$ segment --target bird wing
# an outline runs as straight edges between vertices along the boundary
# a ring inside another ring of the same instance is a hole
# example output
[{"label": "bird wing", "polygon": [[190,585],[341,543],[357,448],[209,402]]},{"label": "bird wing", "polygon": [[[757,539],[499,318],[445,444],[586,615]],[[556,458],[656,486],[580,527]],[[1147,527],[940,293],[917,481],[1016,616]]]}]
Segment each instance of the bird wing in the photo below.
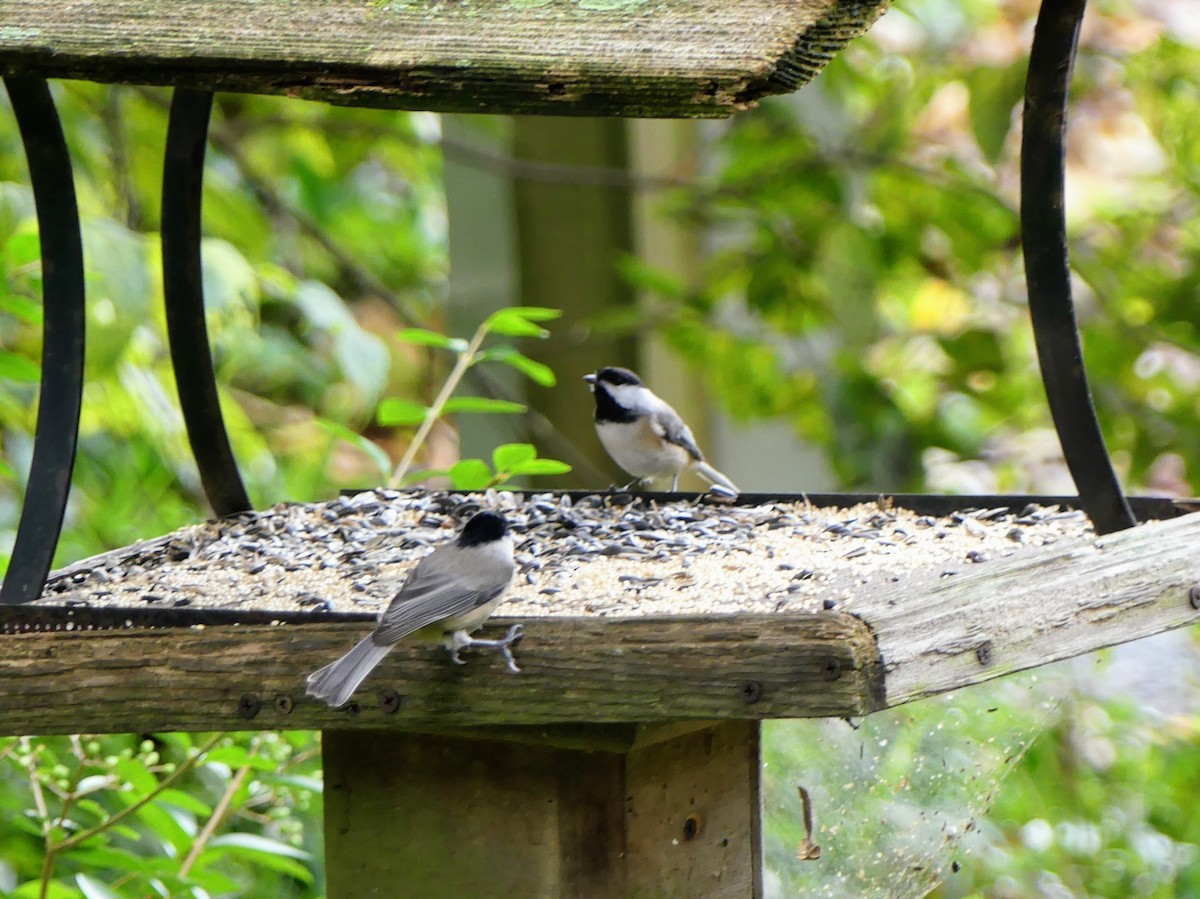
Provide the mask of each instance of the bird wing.
[{"label": "bird wing", "polygon": [[697,461],[703,461],[703,456],[695,441],[694,437],[690,429],[672,408],[663,403],[664,408],[657,410],[650,414],[651,426],[655,433],[670,443],[680,446]]},{"label": "bird wing", "polygon": [[376,643],[390,644],[419,629],[435,622],[460,616],[496,597],[507,585],[507,581],[498,588],[486,591],[464,584],[452,571],[419,563],[383,613],[373,635]]}]

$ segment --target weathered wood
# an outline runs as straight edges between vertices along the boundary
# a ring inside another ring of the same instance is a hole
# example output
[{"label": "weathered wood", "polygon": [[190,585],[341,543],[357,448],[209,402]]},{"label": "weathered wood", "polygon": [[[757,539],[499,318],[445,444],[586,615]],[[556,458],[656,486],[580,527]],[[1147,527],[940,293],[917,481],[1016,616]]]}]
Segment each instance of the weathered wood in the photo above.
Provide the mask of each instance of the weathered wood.
[{"label": "weathered wood", "polygon": [[546,726],[545,742],[565,746],[562,725],[589,724],[597,745],[620,749],[631,736],[616,725],[643,722],[854,716],[1200,621],[1200,512],[1097,539],[1027,550],[941,578],[909,576],[884,588],[868,586],[844,603],[855,612],[752,614],[657,618],[551,617],[526,619],[527,636],[516,652],[524,673],[510,676],[493,656],[470,655],[468,666],[451,666],[438,646],[401,644],[366,682],[353,706],[334,711],[301,695],[304,675],[346,650],[369,625],[365,622],[18,634],[0,635],[0,731],[7,734],[87,731],[206,730],[242,727],[446,731],[483,726],[502,728],[501,734],[536,743],[538,726]]},{"label": "weathered wood", "polygon": [[1200,619],[1200,512],[1168,521],[1150,523],[1065,549],[1051,548],[980,566],[958,575],[895,592],[895,605],[878,597],[865,615],[876,637],[884,665],[888,706],[896,705],[1190,624]]},{"label": "weathered wood", "polygon": [[[303,695],[304,676],[348,649],[369,626],[363,623],[19,634],[0,636],[0,732],[9,734],[113,731],[311,728],[443,730],[484,725],[647,722],[863,715],[874,708],[879,693],[874,643],[866,628],[852,616],[824,612],[785,619],[759,615],[666,619],[549,618],[525,621],[527,635],[515,651],[523,673],[512,676],[492,654],[463,654],[469,665],[452,665],[439,645],[399,644],[360,690],[354,703],[335,711]],[[380,697],[388,689],[401,701],[393,712]]]},{"label": "weathered wood", "polygon": [[725,116],[767,95],[794,90],[814,76],[849,40],[866,30],[886,6],[886,0],[683,0],[588,3],[571,0],[444,2],[435,0],[159,0],[12,0],[0,3],[0,69],[1,73],[292,95],[342,104],[463,112],[504,112],[652,116]]},{"label": "weathered wood", "polygon": [[637,896],[745,899],[761,895],[760,759],[758,722],[727,722],[627,752],[577,751],[490,741],[429,736],[327,731],[323,736],[328,894],[341,897],[404,896],[413,899],[439,899],[443,896],[617,899]]}]

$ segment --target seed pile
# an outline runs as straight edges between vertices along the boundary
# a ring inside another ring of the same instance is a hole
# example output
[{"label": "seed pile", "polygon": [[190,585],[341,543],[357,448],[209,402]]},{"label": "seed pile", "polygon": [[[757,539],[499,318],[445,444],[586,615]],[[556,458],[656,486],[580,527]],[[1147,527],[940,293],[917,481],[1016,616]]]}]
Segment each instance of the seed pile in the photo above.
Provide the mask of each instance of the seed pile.
[{"label": "seed pile", "polygon": [[269,510],[196,525],[74,564],[52,575],[40,604],[100,607],[179,607],[285,611],[377,611],[387,604],[413,564],[433,547],[451,539],[464,520],[482,508],[502,509],[513,527],[518,573],[499,615],[517,617],[553,615],[633,616],[854,609],[856,599],[872,585],[895,583],[902,599],[904,584],[918,578],[946,577],[1030,547],[1089,540],[1094,532],[1083,512],[1029,506],[1017,515],[1004,508],[964,511],[945,517],[922,516],[879,502],[847,508],[815,508],[802,501],[726,506],[695,500],[660,502],[622,493],[578,497],[549,493],[522,494],[491,491],[470,495],[379,490],[319,503],[278,505]]}]

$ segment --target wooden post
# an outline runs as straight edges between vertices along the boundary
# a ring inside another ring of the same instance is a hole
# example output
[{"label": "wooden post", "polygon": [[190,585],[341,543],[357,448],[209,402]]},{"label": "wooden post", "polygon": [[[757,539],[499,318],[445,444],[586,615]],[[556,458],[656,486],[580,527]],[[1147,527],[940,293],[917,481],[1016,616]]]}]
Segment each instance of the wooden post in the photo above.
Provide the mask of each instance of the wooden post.
[{"label": "wooden post", "polygon": [[344,899],[403,896],[407,899],[440,899],[445,896],[614,899],[639,896],[750,899],[761,895],[760,756],[758,722],[728,721],[681,733],[678,728],[629,726],[627,747],[594,750],[511,742],[479,732],[477,737],[325,731],[324,735],[327,894]]},{"label": "wooden post", "polygon": [[553,324],[550,339],[528,344],[527,353],[552,366],[562,382],[552,390],[530,387],[529,402],[574,442],[580,454],[590,460],[594,474],[577,471],[575,485],[602,489],[609,483],[625,483],[626,476],[609,460],[594,436],[592,402],[581,376],[605,365],[633,365],[634,340],[629,336],[616,336],[592,328],[595,318],[633,307],[633,291],[618,272],[617,261],[632,248],[628,186],[620,180],[628,174],[625,122],[591,118],[525,118],[517,118],[513,146],[527,176],[515,182],[517,237],[520,262],[522,303],[563,308],[564,317]]}]

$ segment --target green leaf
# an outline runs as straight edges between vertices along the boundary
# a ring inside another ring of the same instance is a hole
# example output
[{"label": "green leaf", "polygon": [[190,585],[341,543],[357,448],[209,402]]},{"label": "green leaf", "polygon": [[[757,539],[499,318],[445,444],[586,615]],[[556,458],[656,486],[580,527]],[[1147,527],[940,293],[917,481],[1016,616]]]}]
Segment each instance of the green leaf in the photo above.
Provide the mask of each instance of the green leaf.
[{"label": "green leaf", "polygon": [[313,883],[315,879],[311,870],[300,862],[311,862],[311,854],[306,851],[282,842],[255,834],[234,832],[220,835],[212,840],[200,859],[210,854],[231,854],[242,857],[243,862],[253,859],[253,863],[287,875],[307,884]]},{"label": "green leaf", "polygon": [[400,398],[390,397],[381,401],[376,414],[376,418],[379,424],[385,426],[401,426],[405,427],[419,425],[424,419],[428,411],[426,407],[410,400]]},{"label": "green leaf", "polygon": [[463,352],[467,347],[468,343],[460,338],[453,338],[431,330],[422,328],[405,328],[396,333],[396,338],[403,342],[447,349],[457,352]]},{"label": "green leaf", "polygon": [[[155,789],[159,781],[140,758],[122,758],[117,761],[115,772],[118,777],[131,784],[136,793],[146,793]],[[127,793],[121,793],[122,797],[133,801]]]},{"label": "green leaf", "polygon": [[488,349],[480,354],[480,361],[497,361],[509,365],[524,374],[536,383],[544,387],[554,387],[557,382],[556,376],[551,368],[524,355],[511,346],[503,345]]},{"label": "green leaf", "polygon": [[212,814],[212,808],[206,803],[193,794],[182,790],[169,788],[160,792],[156,801],[172,805],[190,812],[199,817],[205,818]]},{"label": "green leaf", "polygon": [[234,832],[220,835],[212,839],[209,845],[215,847],[228,847],[281,856],[306,861],[311,860],[312,856],[307,851],[273,839],[250,833]]},{"label": "green leaf", "polygon": [[510,307],[494,313],[485,320],[484,327],[488,332],[510,336],[543,338],[548,336],[548,332],[533,322],[551,319],[561,315],[561,311],[539,307]]},{"label": "green leaf", "polygon": [[515,306],[501,311],[505,311],[516,314],[530,321],[544,321],[557,319],[563,315],[563,311],[559,309],[549,307],[529,306]]},{"label": "green leaf", "polygon": [[512,467],[508,473],[514,476],[523,475],[542,475],[540,476],[565,474],[572,471],[572,467],[566,463],[558,460],[538,458],[529,460]]},{"label": "green leaf", "polygon": [[445,405],[444,412],[459,413],[465,412],[476,413],[499,413],[508,414],[525,412],[527,407],[521,403],[505,400],[471,396],[460,396],[450,398]]},{"label": "green leaf", "polygon": [[230,768],[238,768],[250,763],[253,754],[245,746],[234,743],[226,745],[219,745],[208,752],[204,759],[204,765],[216,763],[226,765]]},{"label": "green leaf", "polygon": [[40,327],[43,322],[43,310],[39,304],[25,297],[5,293],[0,299],[0,310],[10,314],[28,324]]},{"label": "green leaf", "polygon": [[76,865],[94,870],[109,869],[116,871],[126,871],[144,874],[150,873],[151,859],[122,848],[98,845],[82,845],[71,850],[70,859]]},{"label": "green leaf", "polygon": [[42,884],[37,880],[32,880],[20,885],[15,891],[5,894],[8,899],[57,899],[79,899],[79,894],[59,881],[55,880],[50,881],[46,890],[42,890]]},{"label": "green leaf", "polygon": [[104,884],[82,873],[76,873],[75,882],[86,899],[122,899],[121,894],[110,889]]},{"label": "green leaf", "polygon": [[39,381],[40,376],[40,369],[38,365],[27,358],[5,350],[0,350],[0,379],[27,383]]},{"label": "green leaf", "polygon": [[508,336],[521,337],[530,337],[542,339],[548,336],[549,332],[533,323],[516,316],[500,316],[488,320],[487,332]]},{"label": "green leaf", "polygon": [[523,443],[514,443],[497,446],[493,452],[493,466],[497,472],[508,471],[523,463],[527,462],[536,458],[537,454],[536,448],[531,444]]},{"label": "green leaf", "polygon": [[493,483],[493,475],[485,461],[478,459],[464,459],[455,464],[449,471],[452,486],[458,490],[478,490],[485,489]]}]

